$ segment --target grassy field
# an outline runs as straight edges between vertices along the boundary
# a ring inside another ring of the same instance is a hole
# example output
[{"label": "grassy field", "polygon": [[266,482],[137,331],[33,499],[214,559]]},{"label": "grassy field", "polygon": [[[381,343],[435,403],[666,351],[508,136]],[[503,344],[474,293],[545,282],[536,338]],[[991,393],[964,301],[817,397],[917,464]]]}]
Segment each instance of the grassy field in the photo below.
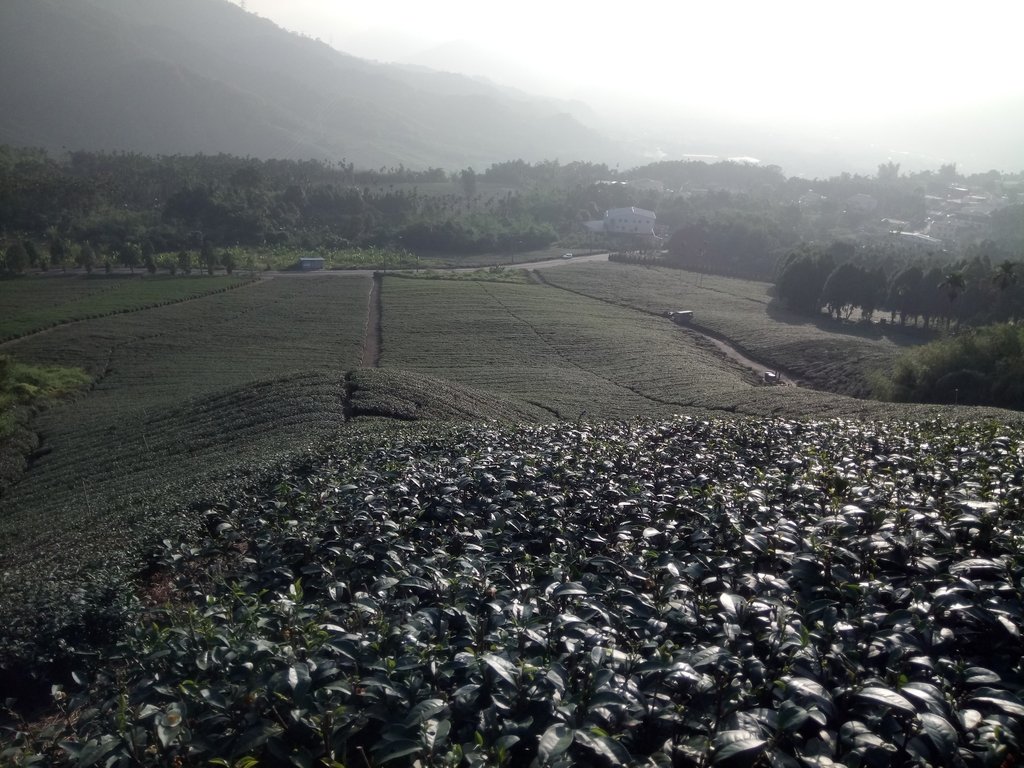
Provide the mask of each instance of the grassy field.
[{"label": "grassy field", "polygon": [[[309,250],[291,246],[268,246],[227,249],[232,253],[238,273],[246,275],[271,270],[292,270],[303,256],[319,256],[325,258],[325,268],[331,270],[368,269],[392,270],[397,269],[417,269],[484,268],[500,265],[510,265],[560,257],[566,248],[556,247],[513,253],[453,254],[449,253],[429,253],[415,254],[403,249],[370,247],[366,248],[326,249]],[[161,258],[174,261],[175,254],[163,254]]]},{"label": "grassy field", "polygon": [[658,313],[668,310],[693,310],[695,325],[729,339],[737,348],[770,367],[788,371],[808,386],[856,396],[866,396],[870,390],[872,372],[889,370],[903,348],[921,342],[922,338],[890,327],[843,324],[823,318],[818,322],[780,309],[772,303],[769,284],[661,268],[610,264],[584,264],[545,270],[542,277],[549,284],[614,303]]},{"label": "grassy field", "polygon": [[12,412],[19,406],[32,406],[45,404],[50,400],[66,396],[90,383],[89,377],[82,370],[56,367],[45,368],[18,363],[6,356],[0,354],[0,440],[2,440],[14,426]]},{"label": "grassy field", "polygon": [[34,416],[39,410],[53,405],[54,401],[80,391],[92,381],[84,371],[73,368],[32,366],[16,362],[8,356],[0,354],[0,497],[10,485],[20,479],[26,466],[27,457],[39,447],[39,438],[30,426]]},{"label": "grassy field", "polygon": [[[250,247],[234,247],[226,249],[231,255],[238,271],[246,275],[270,270],[283,271],[296,269],[301,257],[324,257],[326,269],[377,269],[392,268],[415,269],[423,265],[416,255],[404,250],[377,247],[332,249],[326,248],[311,249],[292,246],[254,246]],[[162,258],[173,261],[176,254],[164,254]]]},{"label": "grassy field", "polygon": [[50,276],[0,280],[0,342],[67,322],[127,312],[188,300],[241,286],[248,280],[242,277],[206,276],[173,277],[167,276]]}]

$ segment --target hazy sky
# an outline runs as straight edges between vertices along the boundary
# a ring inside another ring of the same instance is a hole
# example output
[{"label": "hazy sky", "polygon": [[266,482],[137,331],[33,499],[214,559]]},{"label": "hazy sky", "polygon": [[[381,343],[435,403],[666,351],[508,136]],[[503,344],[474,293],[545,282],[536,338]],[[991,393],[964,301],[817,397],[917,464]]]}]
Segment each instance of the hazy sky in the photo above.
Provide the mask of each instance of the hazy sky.
[{"label": "hazy sky", "polygon": [[526,72],[543,73],[549,90],[564,96],[639,90],[662,99],[727,111],[784,113],[809,118],[831,115],[901,112],[944,103],[972,104],[1015,93],[1024,99],[1024,55],[1019,42],[1024,23],[1024,3],[1013,0],[988,1],[840,0],[716,0],[636,3],[565,0],[431,0],[372,0],[246,0],[246,7],[286,28],[311,35],[357,55],[401,61],[441,43],[459,40],[475,44],[494,59],[520,64]]},{"label": "hazy sky", "polygon": [[[623,104],[624,94],[658,107],[649,113],[667,120],[676,111],[732,120],[794,136],[815,131],[847,146],[849,135],[887,151],[910,149],[926,164],[958,159],[978,168],[1017,166],[1021,156],[1017,127],[1024,128],[1024,57],[1020,43],[1024,22],[1024,0],[991,0],[661,0],[643,3],[567,0],[371,0],[233,0],[285,28],[312,36],[357,56],[391,62],[409,62],[473,74],[546,95],[579,99],[606,113]],[[1011,118],[993,135],[987,133],[1003,114]],[[940,142],[943,130],[955,138]]]}]

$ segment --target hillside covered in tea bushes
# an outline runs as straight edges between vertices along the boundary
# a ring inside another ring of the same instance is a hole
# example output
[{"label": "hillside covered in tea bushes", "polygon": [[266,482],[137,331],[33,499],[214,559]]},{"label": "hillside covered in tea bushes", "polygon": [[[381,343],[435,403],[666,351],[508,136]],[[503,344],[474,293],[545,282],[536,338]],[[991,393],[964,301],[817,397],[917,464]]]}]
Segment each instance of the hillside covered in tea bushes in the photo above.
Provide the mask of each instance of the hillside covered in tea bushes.
[{"label": "hillside covered in tea bushes", "polygon": [[12,764],[106,765],[721,766],[1011,766],[1021,761],[1024,682],[1019,640],[1024,617],[1024,444],[1020,428],[990,424],[816,422],[764,419],[722,421],[683,417],[653,421],[353,429],[333,446],[289,465],[266,482],[201,509],[204,534],[160,547],[136,594],[123,596],[117,642],[101,650],[69,647],[71,637],[46,634],[46,616],[22,640],[52,647],[68,666],[50,668],[48,717],[31,720],[15,701],[7,703],[2,759]]}]

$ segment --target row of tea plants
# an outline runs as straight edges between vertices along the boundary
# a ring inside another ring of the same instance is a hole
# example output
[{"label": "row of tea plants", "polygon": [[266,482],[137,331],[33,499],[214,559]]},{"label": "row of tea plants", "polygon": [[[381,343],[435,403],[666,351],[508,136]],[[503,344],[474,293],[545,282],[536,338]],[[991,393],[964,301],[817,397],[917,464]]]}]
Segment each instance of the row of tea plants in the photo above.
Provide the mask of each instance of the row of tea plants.
[{"label": "row of tea plants", "polygon": [[366,436],[283,474],[272,486],[206,510],[208,538],[186,544],[166,541],[150,593],[159,598],[101,661],[83,656],[80,672],[53,687],[54,716],[9,724],[2,759],[14,764],[294,766],[802,766],[1019,766],[1024,727],[1021,627],[1024,622],[1024,453],[1021,430],[997,425],[806,423],[761,420],[721,422],[680,418],[661,422],[409,429],[384,441]]}]

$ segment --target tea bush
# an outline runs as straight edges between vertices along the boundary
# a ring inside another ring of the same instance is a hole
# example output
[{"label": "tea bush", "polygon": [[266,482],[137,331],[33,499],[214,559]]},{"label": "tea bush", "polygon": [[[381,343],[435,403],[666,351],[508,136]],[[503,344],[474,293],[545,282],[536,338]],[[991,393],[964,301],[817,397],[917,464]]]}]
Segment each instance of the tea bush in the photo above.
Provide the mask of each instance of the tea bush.
[{"label": "tea bush", "polygon": [[168,541],[158,556],[171,599],[144,609],[120,646],[52,690],[59,713],[39,727],[13,722],[3,758],[17,764],[107,765],[456,765],[1009,766],[1021,761],[1024,711],[1020,634],[1024,618],[1024,433],[999,425],[808,423],[774,420],[724,422],[683,418],[660,422],[413,429],[382,439],[367,433],[284,473],[262,489],[207,508],[207,540],[182,546]]}]

